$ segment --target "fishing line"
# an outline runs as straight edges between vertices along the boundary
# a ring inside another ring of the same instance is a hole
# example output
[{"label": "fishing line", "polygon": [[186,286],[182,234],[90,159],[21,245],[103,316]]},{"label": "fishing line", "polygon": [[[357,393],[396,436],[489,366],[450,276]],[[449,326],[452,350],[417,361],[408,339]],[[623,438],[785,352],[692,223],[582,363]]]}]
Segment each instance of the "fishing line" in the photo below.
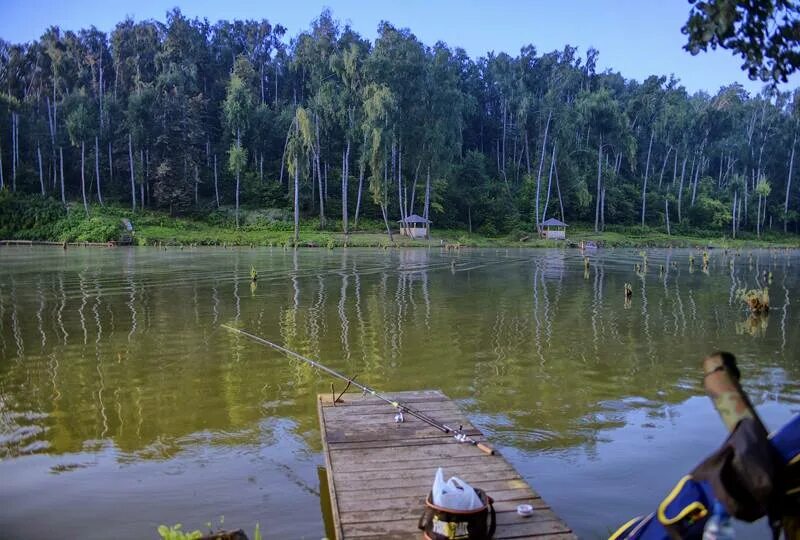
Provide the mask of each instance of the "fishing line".
[{"label": "fishing line", "polygon": [[494,454],[494,450],[489,446],[472,438],[465,433],[462,426],[453,428],[436,420],[425,413],[381,394],[369,386],[362,384],[347,376],[323,364],[254,334],[222,323],[221,327],[229,331],[246,337],[258,343],[269,347],[290,357],[304,362],[327,374],[344,381],[370,395],[394,407],[398,412],[398,416],[401,422],[403,414],[408,414],[447,434],[452,434],[457,441],[471,444],[488,454]]}]

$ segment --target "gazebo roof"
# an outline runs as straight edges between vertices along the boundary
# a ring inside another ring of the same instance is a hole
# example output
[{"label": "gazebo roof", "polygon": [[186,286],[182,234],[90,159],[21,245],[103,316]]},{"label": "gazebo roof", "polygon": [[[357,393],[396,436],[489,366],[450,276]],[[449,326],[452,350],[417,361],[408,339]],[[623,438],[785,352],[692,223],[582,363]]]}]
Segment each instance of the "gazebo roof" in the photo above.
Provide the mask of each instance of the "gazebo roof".
[{"label": "gazebo roof", "polygon": [[412,214],[403,219],[397,221],[403,223],[422,223],[429,224],[433,222],[423,217],[416,214]]},{"label": "gazebo roof", "polygon": [[561,226],[565,227],[569,225],[557,219],[553,218],[549,218],[540,225],[545,226]]}]

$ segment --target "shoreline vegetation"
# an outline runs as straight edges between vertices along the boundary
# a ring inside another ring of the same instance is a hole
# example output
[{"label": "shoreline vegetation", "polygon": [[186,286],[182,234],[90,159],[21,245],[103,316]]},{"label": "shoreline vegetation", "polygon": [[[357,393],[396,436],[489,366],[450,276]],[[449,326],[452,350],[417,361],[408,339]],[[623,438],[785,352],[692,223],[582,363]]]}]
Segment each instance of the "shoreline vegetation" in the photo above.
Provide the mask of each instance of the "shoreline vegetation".
[{"label": "shoreline vegetation", "polygon": [[[27,200],[17,208],[0,207],[0,245],[19,244],[67,244],[108,246],[118,243],[122,230],[122,218],[129,218],[134,225],[133,245],[150,246],[293,247],[293,221],[282,209],[240,210],[241,223],[237,228],[227,209],[206,215],[175,217],[162,212],[148,210],[131,213],[129,209],[118,206],[92,206],[89,217],[74,204],[67,212],[55,201],[41,200],[33,213],[22,212],[22,208],[32,208]],[[322,248],[367,247],[387,249],[392,247],[493,248],[534,248],[577,247],[582,242],[592,241],[601,247],[629,247],[800,248],[800,237],[778,231],[763,231],[761,236],[742,234],[734,239],[722,231],[673,228],[670,235],[664,230],[647,227],[610,225],[605,231],[594,233],[591,223],[578,223],[567,228],[567,241],[537,239],[535,231],[517,229],[508,234],[493,236],[471,233],[462,229],[438,229],[433,224],[430,239],[413,239],[399,235],[397,228],[393,228],[391,241],[382,221],[363,219],[347,235],[342,232],[340,223],[329,219],[324,228],[320,227],[319,219],[301,220],[298,247]]]},{"label": "shoreline vegetation", "polygon": [[[107,241],[115,235],[122,210],[135,220],[137,242],[153,244],[429,245],[404,239],[390,240],[386,231],[414,214],[433,221],[434,242],[483,246],[554,245],[534,239],[537,226],[551,217],[569,223],[568,238],[631,246],[732,244],[726,237],[743,238],[745,245],[798,244],[775,231],[800,233],[796,156],[800,131],[800,93],[769,86],[754,94],[734,83],[713,92],[689,92],[676,77],[655,74],[637,81],[611,69],[598,70],[599,50],[569,46],[547,52],[527,44],[516,54],[492,53],[471,58],[458,44],[424,43],[410,30],[381,21],[373,40],[361,35],[326,9],[306,27],[291,31],[267,19],[213,21],[188,17],[175,8],[161,20],[120,20],[108,34],[93,27],[72,31],[53,26],[31,43],[0,43],[0,238]],[[13,219],[35,224],[3,226]]]}]

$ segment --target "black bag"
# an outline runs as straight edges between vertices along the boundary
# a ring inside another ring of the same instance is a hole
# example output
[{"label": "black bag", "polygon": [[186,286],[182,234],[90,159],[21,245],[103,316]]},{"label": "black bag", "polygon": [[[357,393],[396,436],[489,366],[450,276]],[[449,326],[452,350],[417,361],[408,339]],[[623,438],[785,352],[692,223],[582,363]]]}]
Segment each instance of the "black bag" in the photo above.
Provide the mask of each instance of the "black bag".
[{"label": "black bag", "polygon": [[752,522],[767,514],[778,498],[782,495],[780,471],[783,469],[776,451],[769,441],[766,433],[761,425],[751,418],[745,418],[740,422],[720,449],[699,465],[691,474],[695,480],[709,482],[716,498],[720,500],[728,513],[734,517],[743,521]]},{"label": "black bag", "polygon": [[419,521],[419,529],[423,531],[423,537],[427,540],[488,540],[492,538],[496,527],[496,517],[492,498],[479,488],[474,488],[477,495],[484,504],[482,508],[466,511],[453,510],[434,505],[432,501],[432,492],[427,496],[424,511]]}]

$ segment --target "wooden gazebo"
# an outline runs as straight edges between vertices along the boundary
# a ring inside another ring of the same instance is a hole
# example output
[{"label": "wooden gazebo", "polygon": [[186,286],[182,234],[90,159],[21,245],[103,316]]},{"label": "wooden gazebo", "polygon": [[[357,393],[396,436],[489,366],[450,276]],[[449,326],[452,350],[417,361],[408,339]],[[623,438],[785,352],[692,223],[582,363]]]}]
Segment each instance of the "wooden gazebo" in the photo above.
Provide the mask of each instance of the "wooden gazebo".
[{"label": "wooden gazebo", "polygon": [[540,237],[547,239],[566,240],[566,230],[567,224],[555,218],[549,218],[540,224]]},{"label": "wooden gazebo", "polygon": [[398,220],[400,224],[400,234],[406,236],[413,238],[428,238],[429,232],[429,227],[432,222],[424,217],[415,214],[411,214],[404,219]]}]

